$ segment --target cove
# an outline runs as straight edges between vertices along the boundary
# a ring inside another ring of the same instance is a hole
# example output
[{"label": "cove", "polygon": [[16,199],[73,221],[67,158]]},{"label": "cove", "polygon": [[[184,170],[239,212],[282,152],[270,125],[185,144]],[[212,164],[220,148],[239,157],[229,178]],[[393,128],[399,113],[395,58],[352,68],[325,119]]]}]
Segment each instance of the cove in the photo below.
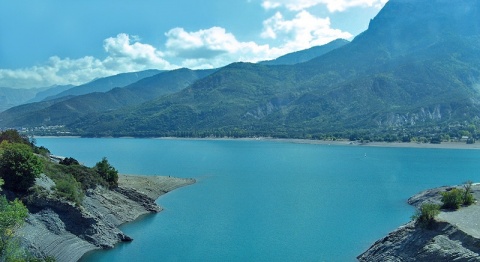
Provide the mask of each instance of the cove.
[{"label": "cove", "polygon": [[105,156],[120,173],[146,175],[165,175],[196,178],[197,183],[162,196],[157,202],[166,209],[158,214],[148,216],[122,227],[123,231],[135,240],[131,243],[118,245],[115,249],[87,254],[81,261],[317,261],[356,261],[355,257],[388,232],[409,221],[414,209],[406,204],[406,199],[419,191],[444,185],[459,184],[467,180],[480,181],[479,166],[480,151],[453,149],[391,148],[352,146],[337,146],[300,144],[266,141],[210,140],[153,139],[104,138],[100,139],[69,138],[37,138],[37,145],[49,148],[52,154],[73,157],[91,167]]}]

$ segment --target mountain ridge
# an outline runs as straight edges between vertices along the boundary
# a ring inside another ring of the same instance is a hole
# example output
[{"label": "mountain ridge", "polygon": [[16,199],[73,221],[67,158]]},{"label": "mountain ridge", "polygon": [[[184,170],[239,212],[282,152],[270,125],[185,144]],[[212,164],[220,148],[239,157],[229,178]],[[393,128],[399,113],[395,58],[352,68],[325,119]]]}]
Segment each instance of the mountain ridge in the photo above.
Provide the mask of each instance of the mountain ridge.
[{"label": "mountain ridge", "polygon": [[107,92],[117,87],[123,87],[131,84],[144,78],[149,77],[162,72],[162,70],[152,69],[148,70],[126,73],[122,73],[106,77],[95,79],[87,83],[77,86],[75,86],[58,94],[51,96],[45,98],[44,100],[50,100],[58,98],[65,96],[74,96],[83,95],[95,92]]},{"label": "mountain ridge", "polygon": [[259,64],[266,65],[291,65],[306,62],[312,59],[323,55],[333,50],[343,46],[350,41],[343,39],[336,39],[324,45],[319,46],[315,46],[304,50],[298,51],[284,55],[272,60],[264,61],[259,62]]},{"label": "mountain ridge", "polygon": [[[194,136],[200,129],[205,135],[212,131],[228,135],[237,130],[244,135],[283,135],[302,136],[306,133],[336,132],[349,129],[415,127],[419,128],[476,119],[480,111],[478,91],[471,86],[480,76],[480,51],[475,44],[479,42],[477,29],[456,31],[460,26],[471,24],[470,18],[477,13],[478,4],[465,0],[458,5],[443,0],[414,2],[403,0],[395,0],[388,3],[371,22],[368,30],[358,36],[350,43],[301,64],[276,68],[263,65],[234,64],[221,69],[215,74],[196,83],[184,91],[137,108],[127,114],[120,112],[104,115],[102,119],[112,118],[116,125],[124,127],[140,121],[143,125],[128,130],[120,129],[110,123],[103,123],[116,133],[159,136],[190,133]],[[90,133],[103,135],[100,127],[87,121],[72,125]],[[441,28],[447,21],[450,30],[428,32],[429,28]],[[446,10],[453,10],[453,15],[446,16]],[[208,90],[199,91],[201,87],[208,87]],[[227,81],[233,76],[238,76],[232,81]]]}]

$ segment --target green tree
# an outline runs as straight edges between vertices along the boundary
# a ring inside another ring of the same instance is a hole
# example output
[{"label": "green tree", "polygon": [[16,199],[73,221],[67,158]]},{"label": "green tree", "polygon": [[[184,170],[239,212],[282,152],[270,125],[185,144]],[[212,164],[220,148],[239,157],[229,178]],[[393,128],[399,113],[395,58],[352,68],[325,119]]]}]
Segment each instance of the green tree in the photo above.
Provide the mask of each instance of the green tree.
[{"label": "green tree", "polygon": [[5,183],[5,188],[20,192],[25,192],[35,183],[35,178],[39,176],[43,169],[43,166],[41,161],[33,152],[32,148],[28,145],[15,143],[2,142],[0,145],[0,175],[3,179]]},{"label": "green tree", "polygon": [[106,157],[103,157],[101,161],[97,163],[96,162],[95,168],[102,178],[108,183],[110,187],[114,187],[118,186],[118,172],[114,167],[110,165]]}]

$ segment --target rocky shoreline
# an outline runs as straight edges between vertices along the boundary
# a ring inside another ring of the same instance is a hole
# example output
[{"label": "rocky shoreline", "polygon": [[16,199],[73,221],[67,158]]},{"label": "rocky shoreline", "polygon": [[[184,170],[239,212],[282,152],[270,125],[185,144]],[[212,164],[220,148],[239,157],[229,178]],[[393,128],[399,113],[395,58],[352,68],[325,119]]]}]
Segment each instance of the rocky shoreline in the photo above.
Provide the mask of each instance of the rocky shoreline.
[{"label": "rocky shoreline", "polygon": [[[366,251],[356,258],[360,261],[480,261],[480,204],[478,202],[468,207],[463,207],[456,211],[448,211],[442,210],[440,214],[436,217],[436,222],[434,228],[430,229],[423,228],[412,221],[400,227],[383,238],[377,241]],[[440,192],[447,190],[453,187],[441,187],[422,192],[410,198],[408,203],[418,208],[424,203],[441,203],[441,197]],[[480,199],[480,185],[476,184],[471,188],[476,200]]]},{"label": "rocky shoreline", "polygon": [[124,234],[118,227],[123,224],[132,221],[145,214],[156,213],[162,210],[155,202],[158,197],[177,188],[195,183],[195,179],[188,179],[158,176],[142,176],[120,175],[118,188],[111,190],[99,187],[87,191],[80,207],[68,202],[52,198],[48,193],[50,183],[45,176],[37,185],[44,186],[45,190],[35,196],[27,204],[30,212],[24,227],[19,230],[18,234],[23,245],[36,257],[53,256],[58,262],[77,261],[86,253],[93,250],[113,248],[116,243],[132,241],[132,238]]}]

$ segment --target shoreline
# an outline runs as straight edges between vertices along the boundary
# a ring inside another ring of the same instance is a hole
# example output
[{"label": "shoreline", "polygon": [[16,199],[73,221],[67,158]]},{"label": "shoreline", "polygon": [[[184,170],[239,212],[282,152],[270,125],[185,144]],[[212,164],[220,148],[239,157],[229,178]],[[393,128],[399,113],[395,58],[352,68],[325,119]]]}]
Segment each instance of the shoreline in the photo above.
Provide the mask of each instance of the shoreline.
[{"label": "shoreline", "polygon": [[97,250],[115,248],[119,242],[129,242],[134,239],[120,230],[119,226],[132,222],[145,215],[157,213],[163,210],[155,201],[161,196],[175,189],[196,183],[195,179],[153,175],[154,176],[119,175],[119,186],[112,189],[98,187],[87,190],[80,207],[66,200],[47,196],[35,198],[30,204],[28,217],[25,224],[17,233],[21,240],[23,246],[27,248],[32,255],[39,258],[49,256],[53,257],[59,262],[78,261],[88,253]]},{"label": "shoreline", "polygon": [[[480,149],[480,144],[467,144],[464,142],[443,142],[440,144],[422,143],[406,142],[408,143],[400,142],[374,142],[362,143],[354,141],[341,140],[335,141],[312,140],[294,139],[281,139],[281,141],[289,143],[308,144],[326,145],[341,146],[353,146],[374,147],[397,148],[416,148],[439,149],[470,149],[468,150],[476,149]],[[271,140],[275,141],[276,139]]]},{"label": "shoreline", "polygon": [[[112,139],[144,139],[167,140],[179,140],[202,141],[260,141],[287,143],[306,144],[317,145],[340,146],[355,146],[374,147],[397,148],[415,148],[438,149],[462,149],[475,150],[480,149],[480,143],[468,144],[465,142],[443,142],[438,144],[411,142],[375,142],[361,143],[357,141],[341,140],[332,141],[328,140],[291,139],[266,137],[250,138],[233,138],[229,137],[221,138],[215,138],[211,137],[203,138],[173,137],[154,137],[148,138],[126,137],[100,137],[95,139],[105,138]],[[79,136],[35,136],[35,138],[84,138]]]},{"label": "shoreline", "polygon": [[466,142],[443,142],[439,144],[408,142],[375,142],[361,143],[357,141],[341,140],[332,141],[328,140],[291,139],[262,137],[256,138],[192,138],[163,137],[159,138],[152,138],[150,139],[167,140],[177,140],[220,141],[262,141],[286,143],[307,144],[316,145],[339,146],[355,146],[374,147],[397,148],[420,148],[443,149],[480,149],[480,143],[470,144],[466,144]]}]

